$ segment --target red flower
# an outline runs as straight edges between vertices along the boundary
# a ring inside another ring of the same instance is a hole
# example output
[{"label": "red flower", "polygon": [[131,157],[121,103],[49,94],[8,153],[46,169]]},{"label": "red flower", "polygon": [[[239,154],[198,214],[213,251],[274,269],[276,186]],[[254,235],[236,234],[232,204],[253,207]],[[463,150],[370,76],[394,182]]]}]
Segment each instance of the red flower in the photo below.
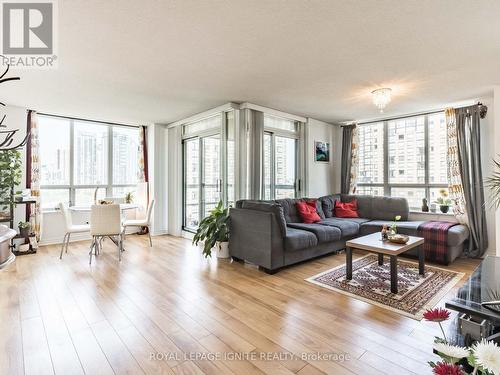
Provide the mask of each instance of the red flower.
[{"label": "red flower", "polygon": [[438,375],[465,375],[460,366],[443,362],[438,362],[433,369],[433,374]]},{"label": "red flower", "polygon": [[436,322],[440,322],[444,321],[448,319],[450,315],[450,311],[446,309],[440,308],[433,308],[435,309],[430,309],[425,312],[424,312],[423,316],[425,320]]}]

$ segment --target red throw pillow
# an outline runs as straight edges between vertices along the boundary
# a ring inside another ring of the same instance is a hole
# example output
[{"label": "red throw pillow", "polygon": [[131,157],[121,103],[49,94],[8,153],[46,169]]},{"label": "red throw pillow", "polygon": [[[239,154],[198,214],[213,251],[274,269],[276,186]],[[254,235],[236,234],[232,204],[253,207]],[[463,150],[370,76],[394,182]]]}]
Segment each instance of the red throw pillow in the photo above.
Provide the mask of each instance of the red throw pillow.
[{"label": "red throw pillow", "polygon": [[355,198],[352,202],[342,203],[338,201],[335,202],[335,207],[334,212],[336,217],[343,218],[358,218],[359,216],[357,210],[357,201]]},{"label": "red throw pillow", "polygon": [[296,203],[296,207],[304,223],[308,223],[309,224],[317,222],[321,220],[321,218],[318,214],[316,210],[316,201],[312,200],[313,201],[304,201],[298,202]]}]

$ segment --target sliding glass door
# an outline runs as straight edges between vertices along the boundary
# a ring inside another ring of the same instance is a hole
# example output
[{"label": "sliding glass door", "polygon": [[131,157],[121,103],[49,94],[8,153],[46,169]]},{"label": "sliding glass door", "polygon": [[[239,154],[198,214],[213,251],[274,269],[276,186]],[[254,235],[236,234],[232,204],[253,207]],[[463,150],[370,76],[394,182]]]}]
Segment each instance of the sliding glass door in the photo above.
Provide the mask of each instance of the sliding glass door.
[{"label": "sliding glass door", "polygon": [[201,138],[201,157],[202,165],[201,174],[202,178],[201,189],[201,210],[204,218],[215,207],[221,198],[222,188],[222,183],[220,169],[221,160],[220,159],[221,154],[220,149],[220,135],[215,135],[213,136],[205,137]]},{"label": "sliding glass door", "polygon": [[220,157],[220,136],[216,134],[207,136],[190,138],[184,141],[184,226],[188,229],[196,229],[199,223],[216,205],[221,198],[222,188],[222,183],[220,169],[221,162]]},{"label": "sliding glass door", "polygon": [[221,199],[225,207],[234,204],[235,194],[235,125],[234,112],[227,112],[204,119],[183,126],[183,224],[184,229],[192,231],[198,227],[199,223],[217,204]]}]

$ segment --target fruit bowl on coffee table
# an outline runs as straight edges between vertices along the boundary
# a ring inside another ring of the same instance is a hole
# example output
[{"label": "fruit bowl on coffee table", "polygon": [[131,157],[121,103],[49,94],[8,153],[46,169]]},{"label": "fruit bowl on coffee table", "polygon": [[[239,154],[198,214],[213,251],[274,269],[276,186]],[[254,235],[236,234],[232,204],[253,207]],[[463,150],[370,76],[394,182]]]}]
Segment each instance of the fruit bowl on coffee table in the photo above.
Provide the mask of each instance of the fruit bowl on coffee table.
[{"label": "fruit bowl on coffee table", "polygon": [[409,240],[409,236],[402,234],[393,234],[388,236],[388,240],[391,242],[399,244],[406,244]]}]

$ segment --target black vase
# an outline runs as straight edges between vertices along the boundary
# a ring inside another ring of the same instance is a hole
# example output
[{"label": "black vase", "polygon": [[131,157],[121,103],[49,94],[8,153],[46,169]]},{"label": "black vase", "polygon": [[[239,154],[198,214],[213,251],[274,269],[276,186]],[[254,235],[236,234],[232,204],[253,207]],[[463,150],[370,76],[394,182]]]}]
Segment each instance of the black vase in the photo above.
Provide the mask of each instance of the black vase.
[{"label": "black vase", "polygon": [[442,213],[447,213],[449,210],[449,206],[447,205],[440,205],[440,209]]}]

